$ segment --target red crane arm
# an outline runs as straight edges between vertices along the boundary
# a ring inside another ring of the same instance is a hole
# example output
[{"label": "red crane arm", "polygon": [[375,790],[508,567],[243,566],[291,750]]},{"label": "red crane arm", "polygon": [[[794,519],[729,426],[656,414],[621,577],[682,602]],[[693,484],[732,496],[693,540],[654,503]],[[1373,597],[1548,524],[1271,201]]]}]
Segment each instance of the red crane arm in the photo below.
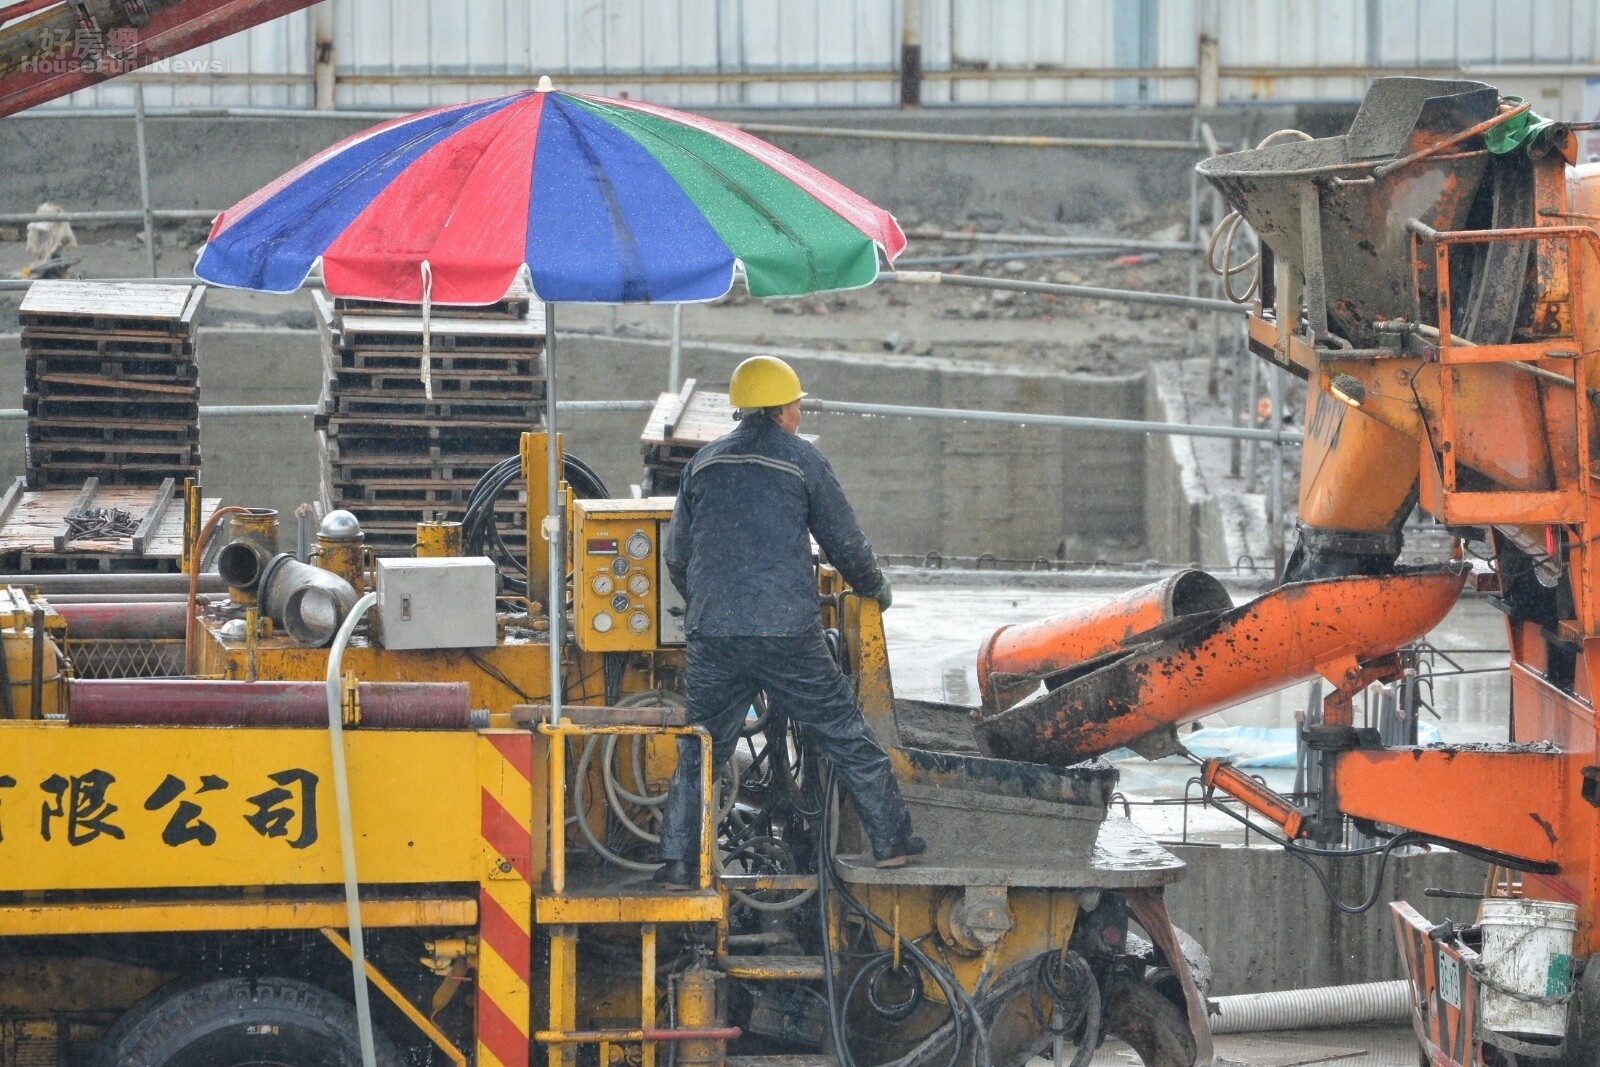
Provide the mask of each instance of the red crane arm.
[{"label": "red crane arm", "polygon": [[0,8],[0,117],[10,115],[310,6],[313,0],[39,0],[21,0]]}]

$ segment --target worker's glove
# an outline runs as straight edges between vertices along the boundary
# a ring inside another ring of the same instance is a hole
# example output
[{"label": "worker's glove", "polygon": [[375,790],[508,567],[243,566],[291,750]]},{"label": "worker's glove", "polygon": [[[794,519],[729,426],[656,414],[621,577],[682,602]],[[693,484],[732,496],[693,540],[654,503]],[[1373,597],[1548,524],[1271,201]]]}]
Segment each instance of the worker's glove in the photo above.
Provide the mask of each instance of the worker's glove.
[{"label": "worker's glove", "polygon": [[876,591],[869,595],[876,600],[881,610],[886,610],[890,608],[893,602],[892,590],[888,579],[884,578]]}]

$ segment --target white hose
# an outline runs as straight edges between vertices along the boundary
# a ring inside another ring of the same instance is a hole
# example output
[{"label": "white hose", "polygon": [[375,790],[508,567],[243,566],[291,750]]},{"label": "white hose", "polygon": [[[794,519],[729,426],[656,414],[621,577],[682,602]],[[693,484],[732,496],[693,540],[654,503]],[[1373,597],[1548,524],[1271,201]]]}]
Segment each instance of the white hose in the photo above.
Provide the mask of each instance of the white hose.
[{"label": "white hose", "polygon": [[1407,1021],[1411,1018],[1411,986],[1405,979],[1352,985],[1216,997],[1212,999],[1219,1012],[1211,1017],[1210,1030],[1215,1034],[1319,1028],[1381,1022]]},{"label": "white hose", "polygon": [[[618,737],[609,734],[601,747],[600,760],[605,791],[609,807],[624,828],[635,837],[653,845],[660,842],[660,836],[636,824],[623,801],[647,808],[658,808],[666,803],[668,793],[649,794],[643,767],[642,753],[644,737],[632,737],[631,763],[638,794],[622,786],[615,763]],[[758,911],[779,912],[793,909],[809,900],[817,890],[810,888],[777,902],[765,901],[739,890],[730,890],[735,899]],[[634,694],[618,702],[619,707],[684,707],[683,697],[668,690],[649,690]],[[585,820],[579,820],[582,833],[599,855],[611,863],[633,870],[652,870],[658,865],[639,863],[625,858],[602,845]],[[739,770],[736,761],[730,760],[732,784],[723,790],[714,825],[718,825],[731,811],[739,790]],[[593,757],[597,738],[591,738],[586,744],[577,769],[576,805],[582,805],[587,782],[588,763]],[[719,849],[713,849],[713,860],[716,874],[724,873],[723,858]]]},{"label": "white hose", "polygon": [[366,974],[366,958],[362,925],[345,750],[342,734],[342,700],[340,672],[343,654],[364,614],[377,602],[377,594],[369,591],[359,599],[343,622],[330,648],[326,681],[326,692],[337,817],[342,858],[355,1003],[363,1067],[377,1067]]},{"label": "white hose", "polygon": [[[586,818],[579,818],[577,822],[581,833],[595,852],[608,862],[626,869],[638,871],[654,871],[660,863],[645,863],[629,860],[602,844]],[[716,827],[730,812],[737,798],[740,785],[740,772],[736,761],[728,760],[726,778],[718,778],[719,795],[712,825]],[[586,741],[576,769],[573,790],[573,805],[576,812],[585,811],[588,771],[589,765],[599,747],[600,737],[591,737]],[[659,837],[640,828],[623,813],[619,798],[607,788],[607,799],[609,806],[631,833],[649,842],[659,842]],[[609,788],[613,780],[610,776],[603,776]]]}]

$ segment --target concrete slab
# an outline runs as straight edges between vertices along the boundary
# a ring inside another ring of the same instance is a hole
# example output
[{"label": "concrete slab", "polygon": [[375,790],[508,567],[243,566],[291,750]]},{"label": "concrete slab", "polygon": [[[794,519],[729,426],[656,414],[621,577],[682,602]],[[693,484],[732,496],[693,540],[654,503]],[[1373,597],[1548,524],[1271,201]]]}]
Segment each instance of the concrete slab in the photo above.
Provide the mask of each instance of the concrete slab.
[{"label": "concrete slab", "polygon": [[1113,816],[1104,820],[1090,857],[1065,853],[1018,855],[1015,865],[1009,867],[940,865],[949,858],[931,854],[902,868],[876,869],[867,855],[839,857],[840,872],[845,881],[855,884],[898,885],[950,885],[1114,889],[1168,885],[1181,878],[1186,865],[1125,819]]}]

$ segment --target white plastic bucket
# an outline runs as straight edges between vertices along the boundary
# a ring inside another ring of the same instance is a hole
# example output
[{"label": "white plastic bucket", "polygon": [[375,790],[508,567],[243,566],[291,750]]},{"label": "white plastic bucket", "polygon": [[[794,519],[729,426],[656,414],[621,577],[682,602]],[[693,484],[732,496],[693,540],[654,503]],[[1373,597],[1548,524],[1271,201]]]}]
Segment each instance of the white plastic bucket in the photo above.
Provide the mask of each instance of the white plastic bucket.
[{"label": "white plastic bucket", "polygon": [[[1576,926],[1576,905],[1527,899],[1492,898],[1481,901],[1478,919],[1482,932],[1481,962],[1485,973],[1498,985],[1539,997],[1564,997],[1571,991],[1572,950]],[[1490,1030],[1516,1037],[1561,1039],[1566,1032],[1567,1010],[1566,1003],[1537,1003],[1512,997],[1485,983],[1481,983],[1479,1005],[1482,1026]]]}]

